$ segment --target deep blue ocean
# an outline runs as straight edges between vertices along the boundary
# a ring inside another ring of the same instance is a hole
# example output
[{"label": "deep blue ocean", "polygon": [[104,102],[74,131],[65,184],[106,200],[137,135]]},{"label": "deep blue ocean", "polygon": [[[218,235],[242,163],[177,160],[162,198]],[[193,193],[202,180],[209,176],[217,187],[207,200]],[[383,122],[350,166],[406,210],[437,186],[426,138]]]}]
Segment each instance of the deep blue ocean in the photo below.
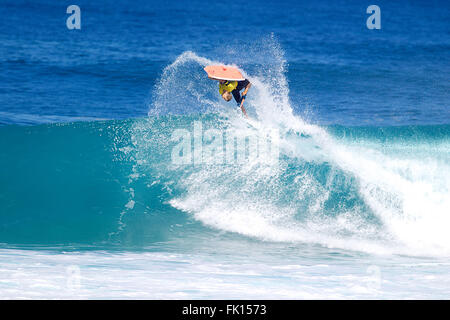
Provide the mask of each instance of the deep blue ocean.
[{"label": "deep blue ocean", "polygon": [[[239,2],[206,1],[99,1],[0,0],[0,299],[103,299],[448,299],[450,295],[450,5],[449,1],[251,1]],[[225,103],[218,93],[217,83],[208,79],[203,68],[211,64],[236,65],[253,84],[244,103],[251,120],[246,122],[234,102]],[[381,29],[368,29],[366,8],[374,3],[381,9]],[[81,29],[68,29],[66,8],[73,3],[81,9]],[[227,138],[232,137],[233,154],[229,158]]]}]

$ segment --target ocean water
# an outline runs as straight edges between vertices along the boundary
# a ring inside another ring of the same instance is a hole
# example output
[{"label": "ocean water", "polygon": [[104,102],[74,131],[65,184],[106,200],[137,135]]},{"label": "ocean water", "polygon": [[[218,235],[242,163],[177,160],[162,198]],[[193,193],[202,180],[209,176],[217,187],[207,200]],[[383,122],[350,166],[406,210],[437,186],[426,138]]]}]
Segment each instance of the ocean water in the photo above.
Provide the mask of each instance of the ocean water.
[{"label": "ocean water", "polygon": [[[381,12],[381,30],[366,28],[368,3],[357,1],[290,1],[233,3],[192,1],[187,3],[152,1],[76,1],[81,10],[81,30],[67,30],[66,4],[48,0],[20,1],[2,0],[0,12],[0,299],[446,299],[450,297],[450,58],[450,4],[445,1],[378,1]],[[202,67],[215,63],[235,64],[253,84],[245,104],[252,121],[247,123],[233,103],[222,102],[215,83],[207,79]],[[227,144],[229,136],[243,139]],[[229,146],[235,151],[229,158]]]}]

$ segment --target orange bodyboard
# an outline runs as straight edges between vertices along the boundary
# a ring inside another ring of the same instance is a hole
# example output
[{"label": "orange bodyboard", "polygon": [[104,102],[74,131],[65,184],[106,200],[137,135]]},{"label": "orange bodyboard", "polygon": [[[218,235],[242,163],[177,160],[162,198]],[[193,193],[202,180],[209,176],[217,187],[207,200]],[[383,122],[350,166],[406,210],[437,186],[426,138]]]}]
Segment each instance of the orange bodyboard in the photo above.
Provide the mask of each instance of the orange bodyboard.
[{"label": "orange bodyboard", "polygon": [[241,73],[237,68],[229,66],[217,65],[213,65],[211,66],[207,66],[203,69],[207,72],[209,78],[217,80],[239,81],[245,80]]}]

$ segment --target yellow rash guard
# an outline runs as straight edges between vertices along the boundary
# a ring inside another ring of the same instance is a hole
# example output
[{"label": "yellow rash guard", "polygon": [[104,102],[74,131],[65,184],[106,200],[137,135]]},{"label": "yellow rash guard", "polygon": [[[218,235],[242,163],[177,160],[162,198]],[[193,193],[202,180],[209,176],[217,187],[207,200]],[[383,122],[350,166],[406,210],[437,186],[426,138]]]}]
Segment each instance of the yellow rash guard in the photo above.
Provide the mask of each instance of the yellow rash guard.
[{"label": "yellow rash guard", "polygon": [[237,87],[238,83],[237,81],[228,81],[223,84],[219,84],[219,91],[220,95],[223,95],[224,91],[230,92],[231,93]]}]

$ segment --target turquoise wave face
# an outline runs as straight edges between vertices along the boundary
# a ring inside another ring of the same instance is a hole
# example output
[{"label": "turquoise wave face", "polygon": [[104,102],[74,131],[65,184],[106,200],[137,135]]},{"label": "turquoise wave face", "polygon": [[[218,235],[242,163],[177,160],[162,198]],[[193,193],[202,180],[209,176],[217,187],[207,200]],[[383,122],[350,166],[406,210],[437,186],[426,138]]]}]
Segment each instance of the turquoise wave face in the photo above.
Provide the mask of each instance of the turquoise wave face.
[{"label": "turquoise wave face", "polygon": [[[120,240],[126,240],[129,234],[122,235],[124,239],[113,237],[119,228],[120,216],[128,200],[127,185],[132,165],[129,159],[121,157],[120,145],[129,143],[129,127],[133,121],[111,122],[92,122],[22,127],[10,126],[0,128],[0,146],[3,151],[0,156],[0,203],[0,242],[14,244],[99,244],[105,242],[113,244]],[[156,186],[151,188],[146,188],[146,198],[145,205],[136,217],[127,222],[128,228],[124,231],[134,230],[130,233],[137,237],[141,236],[132,228],[144,223],[146,230],[145,235],[156,241],[164,240],[164,231],[171,220],[175,221],[179,218],[169,206],[162,203],[163,190]]]},{"label": "turquoise wave face", "polygon": [[[290,128],[279,131],[279,158],[275,164],[246,160],[240,163],[221,163],[181,164],[173,162],[173,151],[180,141],[172,138],[177,129],[193,133],[195,123],[202,123],[204,149],[209,143],[205,133],[211,128],[228,134],[230,128],[237,134],[250,136],[258,131],[240,120],[217,115],[185,115],[121,121],[90,122],[48,125],[29,127],[8,126],[0,128],[0,181],[0,242],[10,245],[56,245],[134,247],[151,246],[207,239],[211,232],[227,232],[231,235],[265,241],[305,242],[364,251],[386,251],[396,247],[405,247],[418,252],[446,252],[446,232],[435,227],[446,222],[444,212],[448,194],[448,174],[450,142],[450,126],[367,128],[330,127],[317,132],[310,128],[301,133]],[[428,240],[419,244],[409,236],[413,231],[415,239]]]}]

